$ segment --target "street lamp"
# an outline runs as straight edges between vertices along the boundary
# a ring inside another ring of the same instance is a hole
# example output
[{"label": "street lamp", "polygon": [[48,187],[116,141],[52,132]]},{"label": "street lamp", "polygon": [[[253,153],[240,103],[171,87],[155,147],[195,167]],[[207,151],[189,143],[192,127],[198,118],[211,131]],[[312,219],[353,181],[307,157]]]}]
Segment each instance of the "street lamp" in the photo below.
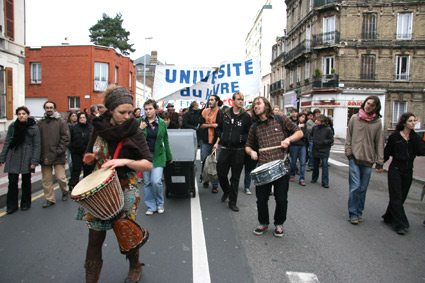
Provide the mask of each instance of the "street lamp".
[{"label": "street lamp", "polygon": [[146,41],[154,38],[152,37],[146,37],[145,40],[145,47],[144,64],[144,79],[143,81],[144,85],[143,94],[144,98],[146,97],[145,93],[146,83],[146,54],[147,56],[146,51]]}]

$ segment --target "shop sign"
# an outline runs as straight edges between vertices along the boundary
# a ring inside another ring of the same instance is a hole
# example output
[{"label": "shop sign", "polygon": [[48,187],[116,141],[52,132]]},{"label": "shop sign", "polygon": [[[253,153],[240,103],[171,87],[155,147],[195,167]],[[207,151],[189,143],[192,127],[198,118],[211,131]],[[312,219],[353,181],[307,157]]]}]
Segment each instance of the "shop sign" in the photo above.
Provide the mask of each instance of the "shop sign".
[{"label": "shop sign", "polygon": [[363,102],[364,101],[348,101],[347,104],[348,108],[349,107],[357,106],[360,107]]}]

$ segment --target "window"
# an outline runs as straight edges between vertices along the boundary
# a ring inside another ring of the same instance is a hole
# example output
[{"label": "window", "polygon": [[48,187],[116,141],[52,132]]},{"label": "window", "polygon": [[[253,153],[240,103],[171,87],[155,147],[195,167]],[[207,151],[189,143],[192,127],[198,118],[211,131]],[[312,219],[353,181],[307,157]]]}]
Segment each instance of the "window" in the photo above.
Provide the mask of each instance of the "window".
[{"label": "window", "polygon": [[335,41],[335,16],[331,16],[333,17],[327,17],[323,18],[323,43],[334,43]]},{"label": "window", "polygon": [[377,27],[377,15],[375,14],[366,13],[368,14],[363,14],[362,37],[364,39],[376,39],[377,37],[376,31]]},{"label": "window", "polygon": [[311,45],[311,28],[312,27],[308,26],[306,28],[306,50],[309,51],[310,51]]},{"label": "window", "polygon": [[80,109],[80,97],[76,96],[77,97],[68,97],[69,105],[69,109],[71,110],[76,109]]},{"label": "window", "polygon": [[408,56],[396,56],[395,76],[395,80],[409,80],[410,57]]},{"label": "window", "polygon": [[107,63],[103,63],[95,62],[94,85],[94,90],[97,91],[103,91],[106,89],[109,82],[108,79],[108,65]]},{"label": "window", "polygon": [[5,118],[6,116],[6,90],[5,77],[6,73],[4,67],[2,66],[0,66],[0,118]]},{"label": "window", "polygon": [[299,65],[297,68],[297,82],[298,84],[301,80],[301,68]]},{"label": "window", "polygon": [[332,70],[334,67],[334,57],[332,56],[324,56],[322,60],[322,67],[323,73],[324,75],[328,75],[332,74]]},{"label": "window", "polygon": [[294,84],[293,83],[294,71],[292,70],[290,70],[290,85]]},{"label": "window", "polygon": [[4,1],[5,7],[4,11],[5,13],[5,35],[9,38],[13,40],[14,40],[14,4],[13,0],[6,0]]},{"label": "window", "polygon": [[364,80],[374,80],[375,78],[375,74],[376,56],[374,55],[362,55],[361,70],[361,79]]},{"label": "window", "polygon": [[118,85],[118,68],[116,65],[115,70],[115,85]]},{"label": "window", "polygon": [[392,124],[393,128],[397,123],[400,116],[407,111],[407,102],[399,101],[394,101],[393,104],[393,111]]},{"label": "window", "polygon": [[130,72],[129,77],[129,88],[131,91],[132,87],[132,72]]},{"label": "window", "polygon": [[412,35],[412,26],[413,14],[411,13],[400,13],[398,14],[397,23],[397,30],[396,39],[402,39],[400,40],[407,39],[411,39]]},{"label": "window", "polygon": [[31,83],[41,83],[41,63],[31,63]]},{"label": "window", "polygon": [[305,80],[309,80],[310,76],[310,62],[305,62]]}]

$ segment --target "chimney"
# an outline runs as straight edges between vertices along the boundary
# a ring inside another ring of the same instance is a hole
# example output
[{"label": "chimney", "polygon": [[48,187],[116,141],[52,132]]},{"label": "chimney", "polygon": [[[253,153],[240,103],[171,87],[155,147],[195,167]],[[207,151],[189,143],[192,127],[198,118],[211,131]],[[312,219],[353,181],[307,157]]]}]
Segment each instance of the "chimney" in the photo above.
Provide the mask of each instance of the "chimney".
[{"label": "chimney", "polygon": [[151,65],[157,65],[158,61],[157,56],[157,51],[151,51]]}]

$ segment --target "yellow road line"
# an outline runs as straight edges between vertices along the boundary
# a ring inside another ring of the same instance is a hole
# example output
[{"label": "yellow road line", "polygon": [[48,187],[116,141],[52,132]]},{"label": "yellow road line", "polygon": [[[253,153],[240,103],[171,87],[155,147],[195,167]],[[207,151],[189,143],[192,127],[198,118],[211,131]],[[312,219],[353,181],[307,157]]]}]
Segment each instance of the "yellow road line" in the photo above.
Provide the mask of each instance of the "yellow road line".
[{"label": "yellow road line", "polygon": [[[33,201],[43,196],[44,196],[44,192],[41,193],[37,195],[38,196],[33,197],[31,201]],[[4,212],[2,212],[0,213],[0,217],[2,217],[7,214],[5,210]],[[53,188],[54,191],[58,189],[59,187],[59,185]]]}]

